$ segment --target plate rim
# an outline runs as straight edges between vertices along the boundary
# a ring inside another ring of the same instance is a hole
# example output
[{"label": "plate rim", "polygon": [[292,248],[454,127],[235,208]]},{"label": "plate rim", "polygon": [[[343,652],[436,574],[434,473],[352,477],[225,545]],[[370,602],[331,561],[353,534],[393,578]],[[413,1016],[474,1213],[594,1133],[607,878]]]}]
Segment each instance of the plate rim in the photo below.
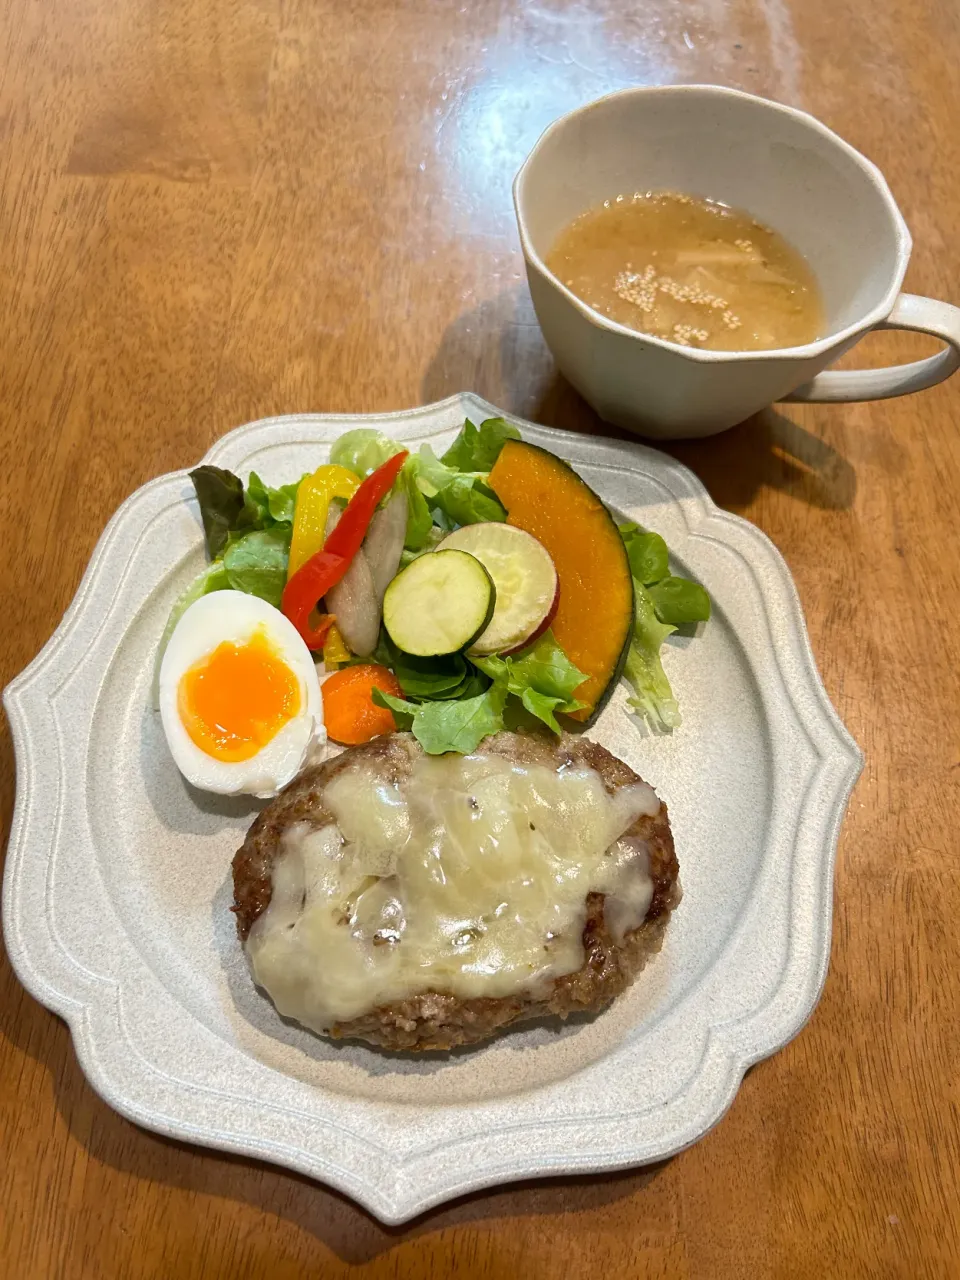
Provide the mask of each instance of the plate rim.
[{"label": "plate rim", "polygon": [[[814,849],[793,852],[792,877],[800,856],[819,861],[817,909],[812,924],[813,965],[784,1015],[763,1035],[742,1025],[761,1016],[782,993],[779,985],[762,1007],[709,1034],[700,1062],[685,1087],[704,1073],[704,1063],[713,1054],[714,1087],[707,1105],[674,1140],[637,1148],[578,1154],[572,1147],[553,1159],[516,1160],[424,1188],[413,1166],[421,1159],[385,1154],[380,1177],[365,1177],[322,1158],[323,1138],[311,1150],[284,1148],[264,1134],[241,1134],[140,1105],[131,1092],[133,1083],[109,1056],[110,1035],[124,1035],[121,976],[70,981],[68,965],[83,968],[61,945],[62,956],[38,952],[26,939],[37,918],[25,921],[23,911],[43,859],[27,864],[28,848],[28,817],[38,775],[51,770],[52,755],[38,764],[42,733],[30,720],[28,697],[56,675],[57,661],[68,659],[71,641],[109,558],[124,558],[115,536],[150,494],[186,481],[188,467],[153,478],[126,498],[107,523],[95,547],[70,606],[44,647],[2,692],[16,761],[16,794],[3,881],[3,931],[10,962],[25,989],[68,1023],[80,1066],[92,1087],[109,1105],[132,1121],[170,1137],[279,1164],[323,1181],[350,1195],[387,1224],[400,1224],[453,1197],[520,1178],[592,1173],[634,1167],[677,1154],[707,1133],[727,1112],[750,1065],[776,1052],[799,1032],[818,1003],[829,964],[836,847],[849,796],[863,767],[863,755],[834,708],[817,669],[796,587],[785,561],[767,535],[744,518],[718,507],[695,474],[670,456],[639,441],[617,441],[539,425],[499,409],[469,391],[432,404],[385,413],[275,415],[240,425],[216,440],[200,461],[215,464],[246,438],[309,425],[328,431],[337,424],[415,427],[450,412],[506,417],[524,432],[562,442],[573,455],[585,447],[624,464],[623,455],[651,463],[688,519],[683,500],[690,500],[714,532],[697,534],[734,545],[753,571],[769,622],[772,596],[778,594],[787,633],[777,642],[771,627],[771,648],[787,693],[819,759],[816,777],[829,772]],[[57,752],[57,789],[62,791],[64,762]],[[158,1069],[136,1054],[147,1072]],[[398,430],[399,438],[416,438],[411,431]],[[785,666],[783,648],[792,649]],[[570,1125],[585,1121],[572,1115]]]}]

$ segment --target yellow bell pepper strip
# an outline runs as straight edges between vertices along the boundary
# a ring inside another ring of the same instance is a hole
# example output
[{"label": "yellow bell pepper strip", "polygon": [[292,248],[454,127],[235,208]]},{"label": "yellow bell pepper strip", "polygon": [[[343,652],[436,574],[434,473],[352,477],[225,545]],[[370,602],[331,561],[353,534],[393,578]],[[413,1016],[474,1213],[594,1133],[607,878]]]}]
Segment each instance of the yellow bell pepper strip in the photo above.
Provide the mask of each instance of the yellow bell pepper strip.
[{"label": "yellow bell pepper strip", "polygon": [[332,625],[329,630],[323,648],[323,658],[325,666],[328,670],[336,669],[349,661],[352,655],[350,650],[346,645],[340,632],[336,625]]},{"label": "yellow bell pepper strip", "polygon": [[323,546],[327,514],[331,500],[338,498],[349,501],[360,486],[360,481],[354,473],[339,465],[324,464],[300,483],[297,493],[287,576],[288,581]]}]

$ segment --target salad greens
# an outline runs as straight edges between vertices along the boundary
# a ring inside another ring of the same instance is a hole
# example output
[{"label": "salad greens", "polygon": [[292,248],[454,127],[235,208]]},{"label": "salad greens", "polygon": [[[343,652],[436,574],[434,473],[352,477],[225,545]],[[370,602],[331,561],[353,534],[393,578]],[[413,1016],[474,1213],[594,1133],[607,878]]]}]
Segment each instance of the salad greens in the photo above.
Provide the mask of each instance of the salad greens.
[{"label": "salad greens", "polygon": [[392,652],[392,659],[386,664],[391,666],[405,695],[418,700],[443,700],[460,697],[467,678],[467,661],[459,654],[443,658],[425,659],[403,654],[395,648]]},{"label": "salad greens", "polygon": [[666,543],[659,534],[646,531],[635,525],[623,525],[620,529],[627,551],[633,577],[645,585],[659,581],[668,574],[669,553]]},{"label": "salad greens", "polygon": [[461,472],[439,459],[430,445],[423,444],[415,458],[418,482],[424,493],[432,497],[455,478],[460,475],[468,475],[471,479],[477,476],[484,476],[489,473],[473,473]]},{"label": "salad greens", "polygon": [[663,622],[667,622],[676,626],[708,620],[710,616],[710,602],[708,594],[700,584],[681,577],[667,576],[648,586],[648,592],[653,602],[657,617]]},{"label": "salad greens", "polygon": [[266,485],[254,471],[250,474],[246,490],[239,477],[226,470],[209,465],[203,465],[190,472],[200,508],[208,556],[214,561],[221,558],[227,545],[249,532],[259,531],[278,525],[292,526],[294,507],[299,481],[275,489]]},{"label": "salad greens", "polygon": [[404,446],[394,441],[374,428],[356,428],[341,435],[332,445],[330,453],[330,463],[342,466],[363,479],[396,454],[403,451]]},{"label": "salad greens", "polygon": [[575,698],[575,692],[587,677],[569,659],[554,638],[552,631],[548,630],[530,647],[515,656],[491,656],[472,659],[475,665],[495,681],[505,683],[510,693],[520,698],[527,711],[545,723],[556,733],[562,732],[555,716],[555,712],[568,713],[581,709],[585,704]]},{"label": "salad greens", "polygon": [[461,525],[483,522],[502,522],[506,520],[506,512],[492,491],[477,477],[466,474],[457,474],[433,495],[430,500],[434,508],[446,516],[449,530]]},{"label": "salad greens", "polygon": [[[490,681],[478,673],[461,653],[441,657],[423,658],[404,653],[391,640],[385,628],[381,628],[379,643],[373,655],[374,662],[392,669],[405,695],[415,701],[453,699],[484,692]],[[356,659],[357,663],[370,660]]]},{"label": "salad greens", "polygon": [[415,461],[419,486],[438,516],[446,517],[441,522],[451,529],[458,525],[490,521],[505,521],[506,513],[495,494],[486,483],[489,473],[507,439],[520,438],[517,429],[502,419],[488,419],[478,427],[467,420],[460,434],[440,460],[430,445],[422,445]]},{"label": "salad greens", "polygon": [[467,754],[475,750],[482,740],[503,728],[503,713],[508,691],[503,681],[493,684],[484,692],[465,698],[416,704],[393,696],[378,689],[373,690],[373,701],[391,711],[399,728],[410,729],[427,754],[440,754],[451,751]]},{"label": "salad greens", "polygon": [[711,610],[709,595],[699,583],[669,574],[667,546],[662,537],[633,523],[618,526],[627,551],[633,577],[635,612],[634,631],[624,669],[624,675],[634,690],[627,703],[656,731],[669,732],[681,723],[679,708],[659,658],[662,642],[681,625],[709,620]]},{"label": "salad greens", "polygon": [[[503,728],[508,694],[518,698],[527,712],[559,734],[562,730],[554,713],[577,711],[583,704],[575,698],[575,691],[586,677],[570,662],[549,630],[521,654],[506,657],[419,659],[400,653],[384,634],[376,659],[392,667],[407,698],[400,699],[376,689],[373,701],[391,710],[398,727],[411,729],[427,753],[474,751],[482,738]],[[454,683],[462,669],[464,674]]]},{"label": "salad greens", "polygon": [[244,506],[244,493],[242,481],[231,472],[209,465],[196,467],[190,474],[200,507],[208,556],[213,560],[217,558],[225,547],[230,530],[234,528]]},{"label": "salad greens", "polygon": [[[188,590],[203,594],[212,589],[231,588],[259,596],[278,608],[286,577],[294,510],[299,481],[275,488],[266,485],[255,472],[251,473],[245,490],[240,478],[228,471],[204,464],[190,473],[199,502],[208,555],[213,563]],[[213,566],[222,566],[223,574],[206,578]],[[201,581],[207,582],[201,591]]]},{"label": "salad greens", "polygon": [[258,596],[279,609],[287,576],[291,530],[289,524],[277,523],[270,527],[258,529],[230,540],[223,557],[222,565],[232,589]]},{"label": "salad greens", "polygon": [[249,477],[244,502],[244,508],[239,517],[238,527],[258,530],[268,527],[272,523],[292,525],[296,498],[300,481],[293,482],[275,489],[265,485],[256,473],[252,472]]},{"label": "salad greens", "polygon": [[447,467],[460,471],[489,473],[496,462],[506,440],[521,438],[519,430],[513,425],[501,418],[486,419],[479,428],[467,419],[460,433],[440,461]]},{"label": "salad greens", "polygon": [[[383,629],[374,655],[350,662],[375,662],[392,669],[404,696],[400,698],[376,689],[373,700],[393,713],[397,726],[410,729],[427,752],[473,751],[484,737],[501,729],[511,705],[560,733],[558,717],[583,707],[575,694],[586,676],[571,662],[549,629],[519,654],[470,658],[460,653],[434,658],[416,658],[399,650]],[[161,655],[177,622],[190,604],[208,592],[230,588],[253,594],[280,608],[286,579],[299,480],[273,489],[252,471],[245,486],[236,474],[205,464],[190,473],[198,499],[210,563],[175,602],[160,645]],[[500,417],[476,425],[467,420],[453,444],[439,458],[426,443],[407,457],[391,491],[406,496],[407,522],[400,567],[433,550],[448,532],[465,524],[506,520],[506,512],[487,481],[505,441],[520,438],[517,429]],[[680,723],[679,710],[659,656],[664,639],[678,628],[710,619],[710,596],[700,584],[670,573],[668,548],[662,536],[631,522],[619,526],[633,577],[636,619],[623,674],[633,689],[628,703],[656,731],[669,731]],[[345,432],[332,446],[330,460],[364,479],[405,447],[372,427]]]},{"label": "salad greens", "polygon": [[634,580],[650,590],[658,619],[675,627],[683,624],[709,620],[711,609],[709,595],[700,584],[688,579],[669,574],[667,545],[660,535],[646,530],[633,522],[618,526],[626,548]]},{"label": "salad greens", "polygon": [[678,726],[681,721],[678,706],[660,660],[660,648],[664,639],[676,630],[675,626],[658,621],[652,598],[642,583],[634,579],[635,601],[635,617],[634,634],[628,651],[624,674],[634,691],[627,704],[645,719],[654,730],[667,732]]},{"label": "salad greens", "polygon": [[416,553],[428,549],[435,529],[432,515],[426,499],[417,482],[417,470],[415,458],[408,458],[405,462],[399,479],[407,498],[408,510],[407,525],[404,543],[405,551]]}]

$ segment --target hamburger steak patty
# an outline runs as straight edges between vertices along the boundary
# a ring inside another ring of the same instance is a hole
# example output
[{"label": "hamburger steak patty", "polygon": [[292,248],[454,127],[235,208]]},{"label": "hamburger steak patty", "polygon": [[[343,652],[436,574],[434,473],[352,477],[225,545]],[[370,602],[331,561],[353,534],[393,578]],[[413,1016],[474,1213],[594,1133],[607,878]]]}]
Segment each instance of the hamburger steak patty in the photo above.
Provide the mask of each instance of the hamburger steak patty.
[{"label": "hamburger steak patty", "polygon": [[[552,1015],[564,1018],[574,1012],[598,1012],[620,994],[661,946],[666,925],[681,896],[677,861],[666,809],[662,803],[655,817],[641,815],[621,837],[646,842],[649,852],[649,875],[654,891],[643,923],[615,942],[605,919],[603,893],[588,893],[582,939],[585,959],[578,970],[552,979],[547,992],[467,999],[439,991],[429,991],[371,1009],[362,1015],[330,1026],[329,1035],[340,1038],[357,1038],[392,1051],[442,1050],[483,1040],[512,1022]],[[321,800],[325,786],[356,761],[373,768],[386,783],[403,784],[422,749],[409,733],[382,736],[324,763],[307,769],[258,815],[232,862],[238,935],[245,942],[254,923],[271,903],[273,864],[281,854],[284,834],[296,824],[306,823],[317,829],[336,822]],[[555,770],[566,764],[590,768],[598,773],[609,795],[642,780],[628,766],[599,745],[581,737],[502,732],[485,740],[476,754],[497,755],[517,765],[544,765]]]}]

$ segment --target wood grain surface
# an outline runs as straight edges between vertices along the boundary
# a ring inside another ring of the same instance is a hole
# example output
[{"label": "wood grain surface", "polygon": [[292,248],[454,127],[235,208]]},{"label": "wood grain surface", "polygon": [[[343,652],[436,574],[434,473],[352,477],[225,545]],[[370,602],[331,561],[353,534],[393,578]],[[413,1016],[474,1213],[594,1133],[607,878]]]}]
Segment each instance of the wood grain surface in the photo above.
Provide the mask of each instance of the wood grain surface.
[{"label": "wood grain surface", "polygon": [[[544,125],[563,111],[621,85],[713,80],[808,107],[883,167],[916,238],[908,288],[960,301],[960,11],[946,0],[729,0],[723,4],[660,3],[388,0],[10,0],[1,8],[0,181],[3,684],[35,656],[71,599],[94,543],[117,503],[151,476],[194,462],[226,428],[263,415],[299,410],[379,411],[427,402],[465,388],[548,425],[604,430],[554,371],[535,322],[521,267],[509,195],[511,176]],[[868,760],[839,844],[831,974],[811,1023],[787,1049],[749,1073],[727,1118],[697,1146],[661,1166],[632,1173],[513,1186],[455,1202],[403,1228],[385,1229],[347,1200],[288,1172],[163,1141],[118,1118],[85,1084],[64,1025],[23,992],[3,959],[0,1003],[0,1273],[12,1280],[93,1277],[583,1277],[958,1277],[960,1249],[960,814],[960,538],[960,378],[912,399],[846,407],[776,408],[716,439],[674,448],[723,506],[746,515],[774,538],[794,573],[827,689]],[[902,335],[871,338],[848,364],[914,357],[932,345]],[[5,831],[15,794],[12,753],[5,725],[0,760]]]}]

